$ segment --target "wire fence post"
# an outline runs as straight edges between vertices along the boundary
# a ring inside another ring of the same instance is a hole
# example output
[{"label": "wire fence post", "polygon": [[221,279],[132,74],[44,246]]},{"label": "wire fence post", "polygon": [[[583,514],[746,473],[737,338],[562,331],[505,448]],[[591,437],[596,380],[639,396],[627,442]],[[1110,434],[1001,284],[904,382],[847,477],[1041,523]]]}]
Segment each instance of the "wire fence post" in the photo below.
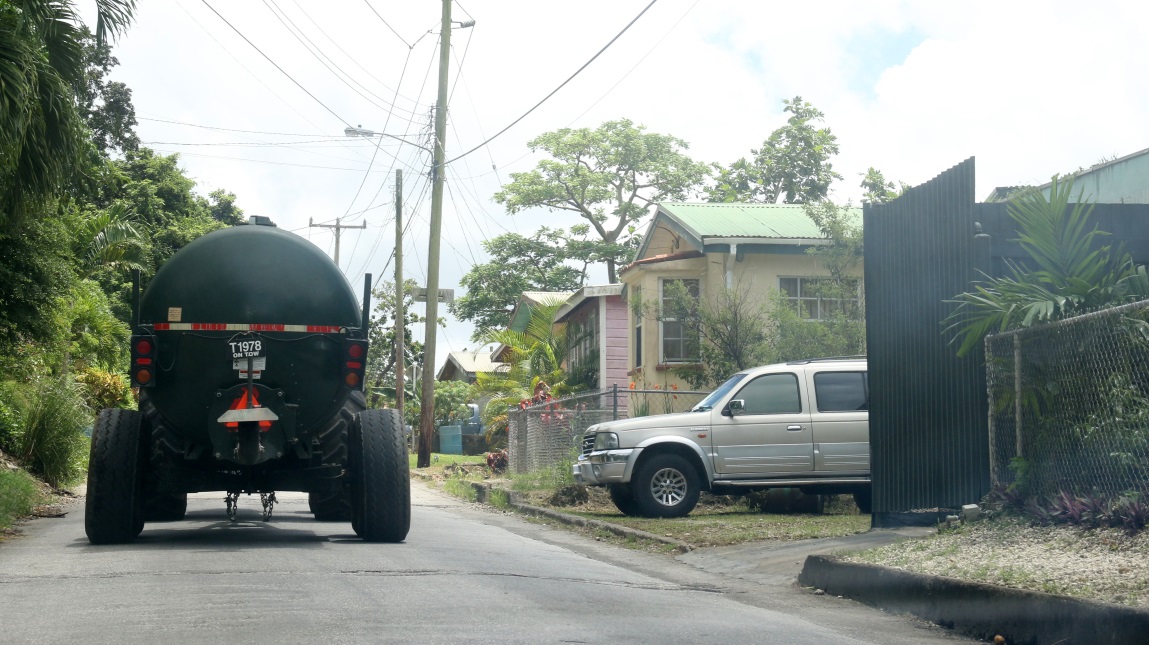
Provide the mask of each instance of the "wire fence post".
[{"label": "wire fence post", "polygon": [[613,402],[612,415],[612,420],[618,420],[618,384],[614,383],[612,389]]}]

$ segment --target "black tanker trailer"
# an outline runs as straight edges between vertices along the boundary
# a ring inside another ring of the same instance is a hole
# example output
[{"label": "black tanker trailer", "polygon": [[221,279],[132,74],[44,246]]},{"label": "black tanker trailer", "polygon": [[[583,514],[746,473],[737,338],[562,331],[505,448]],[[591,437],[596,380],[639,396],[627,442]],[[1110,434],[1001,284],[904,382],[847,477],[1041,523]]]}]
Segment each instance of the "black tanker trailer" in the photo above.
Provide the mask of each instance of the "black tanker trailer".
[{"label": "black tanker trailer", "polygon": [[249,224],[213,232],[188,244],[161,267],[141,297],[134,297],[130,376],[139,393],[139,411],[112,409],[100,411],[93,433],[88,478],[85,527],[90,543],[124,543],[138,536],[146,522],[183,519],[189,492],[225,491],[226,510],[233,520],[240,494],[260,494],[265,520],[270,518],[276,491],[308,491],[311,511],[318,520],[350,520],[354,531],[366,541],[397,542],[406,538],[410,515],[408,459],[402,424],[396,410],[367,410],[362,388],[366,363],[370,275],[359,308],[354,292],[335,264],[311,243],[256,216]]}]

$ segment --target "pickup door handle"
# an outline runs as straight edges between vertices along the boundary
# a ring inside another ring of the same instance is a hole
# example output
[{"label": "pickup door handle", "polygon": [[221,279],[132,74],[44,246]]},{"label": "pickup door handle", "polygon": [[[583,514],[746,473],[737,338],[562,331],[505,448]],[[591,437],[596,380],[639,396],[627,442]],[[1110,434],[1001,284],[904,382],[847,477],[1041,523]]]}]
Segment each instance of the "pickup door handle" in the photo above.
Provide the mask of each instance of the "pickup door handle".
[{"label": "pickup door handle", "polygon": [[787,431],[800,431],[804,428],[800,425],[791,425],[787,427]]}]

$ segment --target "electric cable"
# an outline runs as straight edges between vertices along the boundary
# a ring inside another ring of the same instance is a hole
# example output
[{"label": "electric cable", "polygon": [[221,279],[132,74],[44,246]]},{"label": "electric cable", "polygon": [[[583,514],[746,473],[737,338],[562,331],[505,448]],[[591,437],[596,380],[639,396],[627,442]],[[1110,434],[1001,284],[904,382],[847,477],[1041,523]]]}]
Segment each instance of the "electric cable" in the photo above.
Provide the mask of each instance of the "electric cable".
[{"label": "electric cable", "polygon": [[649,4],[638,13],[624,28],[585,63],[569,77],[547,95],[518,118],[483,142],[467,151],[445,162],[449,164],[458,159],[471,154],[510,129],[521,121],[565,86],[602,54],[647,12],[658,0],[652,0]]}]

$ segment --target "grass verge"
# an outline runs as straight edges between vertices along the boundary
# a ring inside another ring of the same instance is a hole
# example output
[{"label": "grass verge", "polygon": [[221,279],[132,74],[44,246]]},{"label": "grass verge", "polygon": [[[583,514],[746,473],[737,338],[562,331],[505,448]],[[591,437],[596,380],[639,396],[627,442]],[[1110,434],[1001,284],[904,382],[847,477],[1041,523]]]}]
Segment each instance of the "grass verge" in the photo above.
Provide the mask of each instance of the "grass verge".
[{"label": "grass verge", "polygon": [[21,469],[12,469],[2,468],[0,472],[0,531],[9,529],[16,520],[31,515],[35,506],[45,503],[49,500],[41,490],[35,478]]},{"label": "grass verge", "polygon": [[1025,519],[1008,515],[998,515],[969,523],[952,530],[944,530],[928,538],[911,540],[870,550],[843,554],[846,560],[885,566],[922,574],[937,575],[1022,589],[1141,607],[1149,607],[1149,531],[1132,536],[1119,529],[1105,528],[1086,530],[1068,526],[1034,526]]}]

